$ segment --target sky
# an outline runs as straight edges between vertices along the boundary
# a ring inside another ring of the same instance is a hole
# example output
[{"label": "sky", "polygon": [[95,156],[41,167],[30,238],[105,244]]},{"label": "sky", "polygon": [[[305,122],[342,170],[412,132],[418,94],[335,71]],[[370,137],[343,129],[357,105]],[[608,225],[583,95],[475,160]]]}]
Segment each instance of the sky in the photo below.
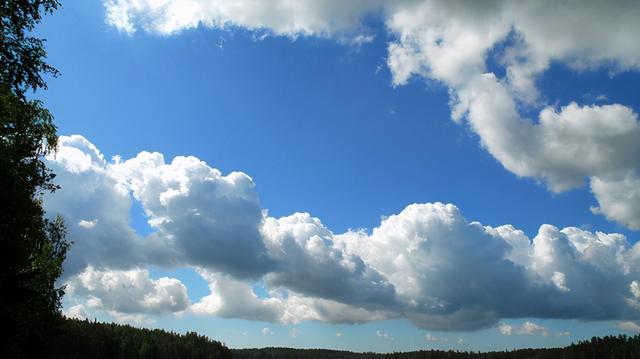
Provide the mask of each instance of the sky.
[{"label": "sky", "polygon": [[394,1],[66,0],[60,10],[45,19],[35,34],[47,39],[48,60],[62,75],[48,80],[49,89],[33,94],[53,112],[61,137],[57,154],[46,159],[62,189],[43,198],[47,214],[64,216],[73,245],[65,262],[63,311],[66,315],[184,332],[194,330],[235,348],[277,346],[387,352],[426,349],[483,350],[562,346],[597,335],[640,332],[640,98],[640,45],[634,35],[640,32],[640,4],[573,1],[487,2],[402,0]]}]

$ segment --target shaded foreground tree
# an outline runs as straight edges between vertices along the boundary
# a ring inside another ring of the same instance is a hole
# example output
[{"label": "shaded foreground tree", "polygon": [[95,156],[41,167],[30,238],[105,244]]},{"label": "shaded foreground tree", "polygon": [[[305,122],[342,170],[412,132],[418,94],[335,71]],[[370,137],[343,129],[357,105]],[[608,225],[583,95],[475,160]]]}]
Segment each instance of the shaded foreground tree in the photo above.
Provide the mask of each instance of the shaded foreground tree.
[{"label": "shaded foreground tree", "polygon": [[62,266],[69,244],[65,239],[66,228],[61,218],[47,219],[42,204],[42,194],[55,190],[54,175],[43,162],[43,156],[55,151],[57,143],[56,127],[53,123],[53,117],[40,101],[27,98],[26,93],[47,87],[43,75],[57,75],[57,71],[45,62],[44,40],[30,36],[34,26],[40,22],[42,15],[53,12],[59,5],[58,0],[0,0],[1,27],[0,32],[0,322],[4,330],[0,355],[4,358],[42,357],[53,329],[60,318],[60,300],[63,294],[63,288],[57,288],[55,282],[62,272]]}]

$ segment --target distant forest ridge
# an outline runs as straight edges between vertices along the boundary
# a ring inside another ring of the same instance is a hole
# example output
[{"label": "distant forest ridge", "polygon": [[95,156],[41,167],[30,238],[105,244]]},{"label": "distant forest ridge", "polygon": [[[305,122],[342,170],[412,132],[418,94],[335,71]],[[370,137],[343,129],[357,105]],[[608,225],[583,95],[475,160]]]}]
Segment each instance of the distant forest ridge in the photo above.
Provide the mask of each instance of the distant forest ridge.
[{"label": "distant forest ridge", "polygon": [[92,322],[87,320],[64,319],[58,327],[55,336],[51,339],[50,358],[67,358],[144,359],[224,359],[228,358],[241,359],[420,359],[460,358],[524,359],[640,359],[640,335],[630,336],[625,335],[598,337],[562,348],[521,349],[509,351],[479,352],[429,350],[395,353],[359,353],[322,349],[266,348],[256,349],[230,349],[221,343],[193,332],[182,334],[156,329],[135,328],[128,325]]}]

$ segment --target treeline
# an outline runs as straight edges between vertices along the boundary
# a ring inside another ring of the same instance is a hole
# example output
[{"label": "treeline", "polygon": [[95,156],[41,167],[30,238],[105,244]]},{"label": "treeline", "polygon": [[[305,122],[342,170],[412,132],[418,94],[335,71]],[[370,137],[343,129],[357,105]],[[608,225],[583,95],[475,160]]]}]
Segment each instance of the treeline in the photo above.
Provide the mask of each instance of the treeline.
[{"label": "treeline", "polygon": [[338,351],[319,349],[264,348],[260,349],[244,349],[232,350],[234,359],[446,359],[557,359],[640,359],[640,335],[631,336],[619,335],[600,338],[595,337],[588,341],[584,341],[562,348],[519,349],[510,351],[480,352],[443,351],[439,350],[419,351],[383,354],[377,353],[356,353],[345,351]]},{"label": "treeline", "polygon": [[50,358],[78,359],[82,358],[103,359],[183,359],[225,359],[233,357],[231,351],[221,343],[207,338],[194,332],[190,332],[183,335],[156,329],[156,330],[137,328],[127,325],[101,323],[71,319],[65,319],[58,327],[54,336],[51,341],[51,346],[48,353]]},{"label": "treeline", "polygon": [[193,332],[184,335],[157,329],[134,328],[128,325],[92,322],[87,320],[65,319],[56,327],[55,334],[50,340],[51,346],[47,350],[49,358],[136,359],[165,359],[330,359],[478,359],[640,359],[640,335],[630,336],[623,335],[615,336],[597,337],[562,348],[545,348],[487,352],[449,351],[434,350],[392,353],[357,353],[346,351],[319,349],[268,348],[256,349],[229,349],[221,343]]}]

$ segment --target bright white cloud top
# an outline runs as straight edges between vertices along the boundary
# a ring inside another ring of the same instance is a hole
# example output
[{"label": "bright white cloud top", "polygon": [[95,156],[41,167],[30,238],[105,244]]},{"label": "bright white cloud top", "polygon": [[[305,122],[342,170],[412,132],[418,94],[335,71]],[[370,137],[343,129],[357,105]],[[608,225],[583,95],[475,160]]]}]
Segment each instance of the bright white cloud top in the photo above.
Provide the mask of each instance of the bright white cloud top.
[{"label": "bright white cloud top", "polygon": [[[355,230],[336,235],[306,212],[275,219],[261,208],[252,178],[238,171],[225,175],[194,157],[177,157],[167,164],[160,153],[141,152],[134,159],[106,161],[100,151],[84,137],[60,137],[58,154],[47,159],[63,188],[44,200],[48,213],[61,213],[69,223],[70,239],[74,241],[65,270],[65,279],[69,284],[68,298],[73,304],[73,316],[87,309],[104,311],[114,316],[141,321],[144,314],[186,313],[286,323],[308,320],[352,323],[391,318],[406,318],[419,327],[432,330],[473,330],[497,325],[501,319],[528,317],[591,320],[614,320],[634,324],[640,319],[640,243],[631,246],[623,235],[587,231],[572,227],[561,229],[544,224],[532,240],[511,225],[491,227],[466,220],[455,205],[438,203],[414,204],[385,219],[369,233]],[[186,267],[196,269],[211,289],[211,294],[191,303],[185,285],[173,278],[150,279],[147,268],[150,264],[166,268]],[[135,233],[128,225],[132,201],[140,201],[154,232],[143,238]],[[263,280],[269,295],[260,297],[252,290],[252,282]],[[527,326],[513,332],[541,332],[542,328]]]},{"label": "bright white cloud top", "polygon": [[[533,178],[547,185],[552,192],[560,192],[579,187],[587,180],[598,204],[591,210],[632,229],[640,229],[640,125],[635,110],[621,104],[596,105],[573,102],[560,107],[547,104],[536,86],[536,80],[554,63],[562,63],[577,71],[604,68],[613,73],[638,70],[640,66],[640,44],[634,35],[640,33],[640,4],[636,1],[531,1],[527,2],[497,1],[485,2],[409,0],[386,1],[297,1],[105,0],[107,22],[120,30],[131,34],[140,28],[150,32],[167,35],[199,26],[222,28],[239,27],[277,36],[317,36],[358,43],[370,37],[362,18],[368,15],[381,16],[392,39],[388,46],[387,62],[396,86],[404,85],[413,77],[438,81],[449,87],[452,118],[458,122],[466,121],[480,139],[482,146],[508,170],[519,176]],[[506,71],[502,78],[486,69],[488,53],[499,50],[499,61]],[[542,108],[537,118],[532,119],[521,116],[522,109]]]}]

